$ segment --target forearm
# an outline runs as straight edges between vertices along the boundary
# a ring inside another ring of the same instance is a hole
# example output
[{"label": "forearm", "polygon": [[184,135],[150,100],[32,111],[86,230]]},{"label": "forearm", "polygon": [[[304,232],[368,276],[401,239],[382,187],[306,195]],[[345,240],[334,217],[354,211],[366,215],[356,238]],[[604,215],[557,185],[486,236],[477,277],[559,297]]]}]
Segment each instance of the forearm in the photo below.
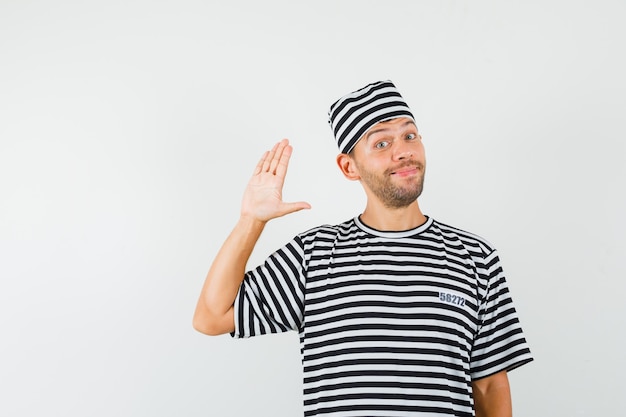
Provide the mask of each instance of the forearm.
[{"label": "forearm", "polygon": [[506,371],[505,371],[477,381],[473,382],[473,394],[475,406],[476,417],[512,417],[512,406],[510,388]]},{"label": "forearm", "polygon": [[209,334],[221,334],[232,330],[230,323],[232,319],[232,307],[240,285],[244,277],[247,262],[257,241],[266,223],[249,217],[241,217],[217,254],[209,270],[198,301],[193,322],[195,328],[199,331]]}]

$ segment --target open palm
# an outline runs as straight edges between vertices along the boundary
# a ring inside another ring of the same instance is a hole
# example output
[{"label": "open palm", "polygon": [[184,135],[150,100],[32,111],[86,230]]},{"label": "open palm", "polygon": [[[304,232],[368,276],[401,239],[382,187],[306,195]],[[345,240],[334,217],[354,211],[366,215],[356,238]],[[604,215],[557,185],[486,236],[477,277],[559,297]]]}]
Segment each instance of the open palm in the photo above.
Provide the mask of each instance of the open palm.
[{"label": "open palm", "polygon": [[282,201],[282,190],[292,150],[287,139],[283,140],[275,144],[271,150],[264,153],[257,165],[244,193],[242,204],[242,215],[249,216],[261,221],[268,221],[274,218],[310,207],[306,202],[299,202],[287,203]]}]

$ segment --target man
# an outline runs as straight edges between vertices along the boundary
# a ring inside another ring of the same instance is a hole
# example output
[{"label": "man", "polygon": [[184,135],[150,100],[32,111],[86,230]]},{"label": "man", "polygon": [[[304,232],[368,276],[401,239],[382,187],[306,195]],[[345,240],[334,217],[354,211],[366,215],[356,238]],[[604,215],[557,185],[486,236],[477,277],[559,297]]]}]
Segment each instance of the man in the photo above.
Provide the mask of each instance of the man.
[{"label": "man", "polygon": [[329,121],[340,151],[336,162],[347,179],[361,182],[368,199],[363,213],[337,226],[325,225],[300,233],[256,268],[245,272],[247,261],[267,221],[311,206],[305,202],[283,203],[281,193],[292,149],[285,139],[262,156],[245,191],[239,220],[217,255],[209,271],[194,315],[194,328],[211,336],[230,332],[236,338],[293,330],[299,332],[304,375],[304,416],[511,416],[512,410],[507,371],[533,361],[514,309],[496,250],[483,238],[441,223],[421,213],[417,199],[422,191],[426,163],[424,149],[412,112],[392,82],[380,80],[342,97],[330,107]]}]

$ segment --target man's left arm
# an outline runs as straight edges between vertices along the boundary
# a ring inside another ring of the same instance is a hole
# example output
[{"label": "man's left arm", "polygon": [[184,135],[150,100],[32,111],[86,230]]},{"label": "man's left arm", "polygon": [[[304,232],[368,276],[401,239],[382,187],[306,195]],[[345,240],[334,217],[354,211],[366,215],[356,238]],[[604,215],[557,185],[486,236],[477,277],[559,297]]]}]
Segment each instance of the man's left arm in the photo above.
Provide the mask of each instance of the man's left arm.
[{"label": "man's left arm", "polygon": [[476,417],[512,417],[512,405],[510,389],[507,373],[506,371],[502,371],[487,377],[482,378],[472,382],[473,396],[475,405]]}]

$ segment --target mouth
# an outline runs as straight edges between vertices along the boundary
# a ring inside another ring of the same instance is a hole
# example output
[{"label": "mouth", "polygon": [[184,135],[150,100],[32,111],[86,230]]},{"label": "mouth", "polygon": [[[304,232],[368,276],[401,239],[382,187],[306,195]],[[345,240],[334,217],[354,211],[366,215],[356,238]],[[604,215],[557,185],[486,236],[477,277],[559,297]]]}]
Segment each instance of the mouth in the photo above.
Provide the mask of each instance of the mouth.
[{"label": "mouth", "polygon": [[390,171],[390,175],[394,175],[402,177],[413,175],[417,174],[422,168],[421,164],[417,163],[414,163],[410,165],[404,165],[395,169]]}]

